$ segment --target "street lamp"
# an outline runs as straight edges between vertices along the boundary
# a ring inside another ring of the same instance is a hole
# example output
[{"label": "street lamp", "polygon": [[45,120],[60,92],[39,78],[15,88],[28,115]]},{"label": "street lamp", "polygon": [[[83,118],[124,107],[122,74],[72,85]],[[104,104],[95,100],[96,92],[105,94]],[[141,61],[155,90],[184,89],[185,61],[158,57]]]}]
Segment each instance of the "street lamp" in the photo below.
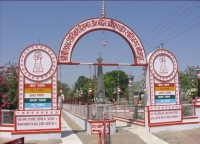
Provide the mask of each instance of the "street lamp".
[{"label": "street lamp", "polygon": [[77,96],[79,96],[79,91],[77,89],[76,92]]},{"label": "street lamp", "polygon": [[89,105],[91,102],[91,98],[92,90],[93,89],[89,88],[88,93],[88,97]]},{"label": "street lamp", "polygon": [[89,87],[88,93],[91,94],[92,93],[92,89],[90,88]]},{"label": "street lamp", "polygon": [[197,66],[196,71],[198,78],[198,99],[200,99],[200,66]]},{"label": "street lamp", "polygon": [[93,89],[89,88],[88,93],[87,106],[87,119],[89,119],[89,112],[90,114],[89,109],[89,105],[91,100],[91,96],[92,90]]},{"label": "street lamp", "polygon": [[79,93],[80,99],[81,102],[79,103],[82,104],[84,103],[83,92],[81,87],[80,89]]},{"label": "street lamp", "polygon": [[180,95],[182,95],[181,91],[182,93],[181,82],[182,82],[179,75],[179,91],[180,103],[182,103],[182,96]]},{"label": "street lamp", "polygon": [[117,99],[117,104],[120,105],[120,98],[119,94],[121,90],[119,86],[117,86],[117,94],[118,92]]},{"label": "street lamp", "polygon": [[142,87],[139,87],[139,103],[141,103],[141,97],[142,91]]},{"label": "street lamp", "polygon": [[82,97],[83,92],[81,87],[80,89],[80,93]]},{"label": "street lamp", "polygon": [[60,95],[58,97],[58,105],[60,109],[62,109],[64,100],[64,95],[62,89],[60,89]]},{"label": "street lamp", "polygon": [[191,89],[192,93],[191,91],[192,95],[192,100],[195,101],[196,93],[195,95],[194,87],[195,89],[194,80],[192,77],[191,84]]},{"label": "street lamp", "polygon": [[60,89],[60,95],[63,101],[64,101],[64,95],[62,89]]},{"label": "street lamp", "polygon": [[133,92],[132,88],[134,76],[131,75],[133,74],[129,74],[128,79],[129,85],[128,83],[129,89],[129,107],[133,107]]}]

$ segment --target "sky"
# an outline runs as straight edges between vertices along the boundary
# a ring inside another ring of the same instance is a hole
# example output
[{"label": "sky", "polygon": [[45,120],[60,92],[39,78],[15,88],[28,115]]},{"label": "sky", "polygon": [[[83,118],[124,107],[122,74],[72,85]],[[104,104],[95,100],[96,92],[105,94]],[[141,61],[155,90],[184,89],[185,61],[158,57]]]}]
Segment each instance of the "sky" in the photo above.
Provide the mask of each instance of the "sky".
[{"label": "sky", "polygon": [[[144,47],[145,52],[147,57],[152,52],[160,47],[163,42],[163,48],[164,48],[172,52],[175,56],[178,62],[178,67],[179,71],[184,71],[187,67],[187,65],[195,67],[200,64],[200,48],[199,44],[200,38],[200,1],[113,1],[109,1],[105,1],[106,17],[117,20],[123,23],[134,31],[140,39]],[[57,56],[58,56],[61,43],[68,31],[77,24],[87,19],[101,17],[101,1],[0,1],[0,66],[4,65],[9,62],[17,64],[20,55],[23,50],[30,45],[40,43],[48,46],[53,49]],[[103,36],[103,31],[102,30],[89,33],[80,39],[73,50],[72,57],[72,62],[87,62],[92,63],[97,62],[98,55],[100,52],[104,63],[133,63],[134,59],[130,47],[122,37],[115,33],[107,31],[104,31],[106,46],[102,46]],[[82,75],[91,79],[95,72],[94,66],[78,66],[60,65],[58,73],[58,79],[67,84],[72,88],[78,77]],[[119,70],[122,70],[129,75],[131,72],[134,77],[134,81],[138,81],[143,78],[142,74],[143,72],[141,66],[119,66]],[[103,66],[103,72],[105,73],[114,70],[118,70],[118,67],[114,66]]]}]

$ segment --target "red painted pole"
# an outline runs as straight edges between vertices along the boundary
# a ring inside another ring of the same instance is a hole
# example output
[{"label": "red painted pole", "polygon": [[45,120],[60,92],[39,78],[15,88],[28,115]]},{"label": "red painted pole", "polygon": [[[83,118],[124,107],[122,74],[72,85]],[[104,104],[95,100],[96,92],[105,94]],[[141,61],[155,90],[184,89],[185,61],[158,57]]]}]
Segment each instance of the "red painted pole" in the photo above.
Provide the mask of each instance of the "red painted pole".
[{"label": "red painted pole", "polygon": [[106,144],[106,114],[104,112],[104,144]]},{"label": "red painted pole", "polygon": [[0,106],[0,123],[1,125],[1,121],[2,117],[1,119],[2,115],[2,108]]},{"label": "red painted pole", "polygon": [[98,144],[102,144],[101,140],[101,136],[102,132],[97,133],[99,134],[99,139]]}]

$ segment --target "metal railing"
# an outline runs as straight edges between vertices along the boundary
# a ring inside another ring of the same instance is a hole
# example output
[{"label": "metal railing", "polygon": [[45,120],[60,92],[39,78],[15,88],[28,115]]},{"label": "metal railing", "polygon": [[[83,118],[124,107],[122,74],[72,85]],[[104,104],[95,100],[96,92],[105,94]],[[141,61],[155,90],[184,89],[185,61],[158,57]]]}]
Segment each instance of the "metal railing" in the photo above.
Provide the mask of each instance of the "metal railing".
[{"label": "metal railing", "polygon": [[105,112],[106,116],[106,119],[112,119],[113,115],[112,110],[113,112],[112,107],[112,105],[108,104],[104,104],[100,105],[102,104],[94,105],[96,104],[90,105],[85,105],[67,104],[63,104],[63,109],[67,110],[68,111],[83,117],[87,119],[92,119],[99,120],[103,119],[103,115]]},{"label": "metal railing", "polygon": [[135,111],[135,107],[129,107],[117,106],[113,106],[113,114],[117,116],[121,116],[130,118],[131,117],[132,117]]},{"label": "metal railing", "polygon": [[[103,113],[106,113],[107,117],[107,119],[112,119],[114,114],[114,116],[127,117],[125,118],[140,120],[144,121],[145,119],[145,112],[144,108],[134,107],[115,106],[111,105],[83,105],[67,104],[63,104],[63,108],[69,111],[81,116],[85,118],[92,119],[102,119],[103,117]],[[195,115],[194,110],[194,105],[192,104],[182,104],[183,116],[184,117],[189,116],[193,116]]]},{"label": "metal railing", "polygon": [[118,116],[124,117],[132,119],[143,120],[145,119],[144,108],[132,107],[115,106],[113,106],[113,107],[113,115]]},{"label": "metal railing", "polygon": [[1,109],[1,124],[14,124],[14,110],[7,110]]},{"label": "metal railing", "polygon": [[194,116],[195,115],[194,110],[194,105],[192,104],[182,104],[183,116],[183,117],[188,116]]}]

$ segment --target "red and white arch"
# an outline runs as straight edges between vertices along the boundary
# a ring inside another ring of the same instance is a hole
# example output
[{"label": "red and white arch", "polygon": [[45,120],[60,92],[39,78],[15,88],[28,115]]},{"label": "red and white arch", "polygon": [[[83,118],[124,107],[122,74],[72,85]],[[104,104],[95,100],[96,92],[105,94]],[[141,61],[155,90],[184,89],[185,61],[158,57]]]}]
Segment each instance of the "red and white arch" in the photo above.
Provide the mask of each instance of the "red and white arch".
[{"label": "red and white arch", "polygon": [[129,64],[117,64],[101,63],[101,65],[114,65],[112,66],[121,65],[133,65],[142,66],[147,65],[146,56],[143,46],[140,40],[136,34],[129,27],[122,23],[116,20],[109,18],[91,18],[93,19],[88,19],[81,22],[76,25],[67,33],[62,42],[60,48],[58,58],[58,64],[64,64],[73,65],[86,64],[99,65],[96,63],[85,63],[73,62],[71,61],[72,55],[73,50],[76,44],[79,40],[82,37],[86,34],[93,31],[100,30],[106,30],[114,32],[124,38],[129,45],[132,51],[134,58],[134,59],[133,63]]}]

